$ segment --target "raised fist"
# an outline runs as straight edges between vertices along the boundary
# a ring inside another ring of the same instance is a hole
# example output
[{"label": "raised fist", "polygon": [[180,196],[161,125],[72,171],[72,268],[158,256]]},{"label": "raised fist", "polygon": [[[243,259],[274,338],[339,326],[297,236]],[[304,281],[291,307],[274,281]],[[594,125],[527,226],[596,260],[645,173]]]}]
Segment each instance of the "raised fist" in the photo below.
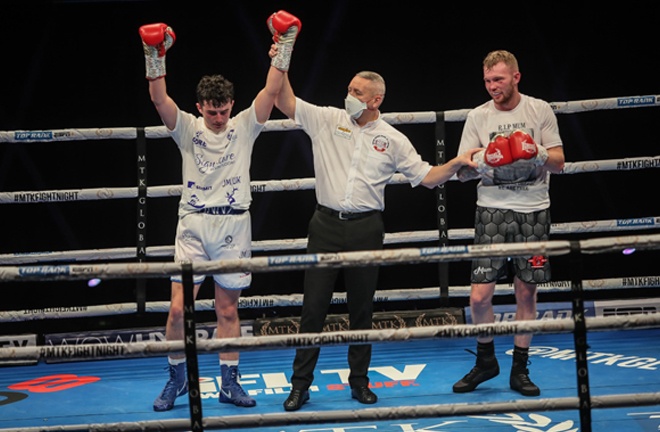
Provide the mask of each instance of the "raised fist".
[{"label": "raised fist", "polygon": [[162,77],[166,75],[165,56],[167,50],[169,50],[176,40],[175,34],[171,27],[163,23],[156,23],[144,25],[139,28],[139,33],[142,40],[145,58],[146,74],[146,79],[153,80]]},{"label": "raised fist", "polygon": [[271,64],[282,71],[288,71],[292,52],[295,41],[302,27],[301,22],[297,17],[285,11],[281,10],[270,16],[267,20],[268,27],[273,36],[273,40],[277,46],[277,54],[272,59]]}]

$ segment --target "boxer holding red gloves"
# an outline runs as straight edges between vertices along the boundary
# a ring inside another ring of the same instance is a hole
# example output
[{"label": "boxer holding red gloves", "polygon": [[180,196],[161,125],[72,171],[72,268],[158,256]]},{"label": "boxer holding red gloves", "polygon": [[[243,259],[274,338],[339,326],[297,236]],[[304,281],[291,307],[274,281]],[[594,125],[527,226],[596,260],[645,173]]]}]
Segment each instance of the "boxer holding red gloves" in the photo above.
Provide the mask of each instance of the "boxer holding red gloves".
[{"label": "boxer holding red gloves", "polygon": [[456,175],[463,181],[474,178],[492,171],[494,183],[499,184],[521,183],[530,180],[538,167],[544,165],[548,157],[547,150],[542,146],[537,145],[529,134],[517,128],[508,136],[501,134],[495,135],[483,152],[478,152],[472,158],[478,165],[476,169],[465,167]]}]

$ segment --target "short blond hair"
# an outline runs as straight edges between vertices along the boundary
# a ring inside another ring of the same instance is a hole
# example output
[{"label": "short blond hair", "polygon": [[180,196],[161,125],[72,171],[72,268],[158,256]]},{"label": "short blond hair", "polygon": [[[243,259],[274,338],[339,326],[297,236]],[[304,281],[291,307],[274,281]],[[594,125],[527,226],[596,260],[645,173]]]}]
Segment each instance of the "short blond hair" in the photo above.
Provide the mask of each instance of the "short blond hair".
[{"label": "short blond hair", "polygon": [[491,52],[485,57],[483,61],[483,65],[484,69],[489,70],[493,68],[497,64],[501,62],[505,63],[509,67],[515,72],[519,71],[518,62],[515,56],[511,53],[505,50],[497,50]]}]

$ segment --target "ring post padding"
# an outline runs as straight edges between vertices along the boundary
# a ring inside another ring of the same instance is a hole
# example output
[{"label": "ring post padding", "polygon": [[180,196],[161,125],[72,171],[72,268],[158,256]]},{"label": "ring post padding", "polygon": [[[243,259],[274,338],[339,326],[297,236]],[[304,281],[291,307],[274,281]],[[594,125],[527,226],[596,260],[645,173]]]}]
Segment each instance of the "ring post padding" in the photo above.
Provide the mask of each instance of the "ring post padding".
[{"label": "ring post padding", "polygon": [[196,340],[196,331],[195,316],[193,268],[190,262],[182,263],[182,275],[184,295],[184,324],[185,348],[187,375],[189,390],[189,401],[191,421],[191,427],[193,432],[199,432],[203,431],[202,419],[203,419],[197,355]]},{"label": "ring post padding", "polygon": [[[138,263],[145,261],[147,254],[146,232],[147,212],[147,161],[146,154],[147,148],[144,128],[137,128],[136,150],[137,152],[137,182],[138,186],[137,193],[137,222],[136,243],[137,247],[136,251]],[[146,280],[143,278],[136,278],[136,296],[137,310],[138,314],[144,313],[146,308]]]},{"label": "ring post padding", "polygon": [[588,371],[587,354],[587,331],[585,319],[584,302],[584,295],[581,276],[582,270],[582,261],[581,250],[579,241],[571,241],[571,261],[572,313],[575,326],[573,333],[576,358],[577,386],[579,402],[579,408],[581,428],[582,432],[591,432],[591,402]]},{"label": "ring post padding", "polygon": [[[439,234],[439,247],[447,246],[449,237],[448,230],[447,212],[446,191],[446,183],[439,185],[436,189],[437,219]],[[446,135],[445,128],[445,120],[444,111],[436,112],[436,120],[435,135],[436,143],[435,147],[436,155],[436,165],[443,165],[446,161],[446,152],[445,139]],[[448,263],[441,262],[438,264],[440,295],[440,306],[448,306],[449,301],[449,290]]]}]

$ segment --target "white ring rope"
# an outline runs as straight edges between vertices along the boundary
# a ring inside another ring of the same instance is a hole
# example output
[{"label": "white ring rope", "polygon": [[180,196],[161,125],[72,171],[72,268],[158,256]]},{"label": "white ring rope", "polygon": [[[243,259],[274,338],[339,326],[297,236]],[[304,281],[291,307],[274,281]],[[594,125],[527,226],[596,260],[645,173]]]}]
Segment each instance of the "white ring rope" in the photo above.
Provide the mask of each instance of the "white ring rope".
[{"label": "white ring rope", "polygon": [[[7,311],[0,311],[0,322],[17,322],[47,319],[61,319],[138,313],[137,303],[133,302],[87,306],[69,306]],[[610,289],[642,289],[660,288],[660,276],[651,276],[602,279],[582,280],[582,286],[584,290],[600,291]],[[441,298],[438,286],[425,288],[414,288],[392,289],[375,291],[374,302],[434,300]],[[242,309],[251,309],[281,307],[298,307],[302,305],[303,294],[289,294],[285,295],[249,296],[240,297],[238,307]],[[571,292],[571,281],[554,281],[537,285],[538,293],[557,292]],[[145,313],[168,313],[170,301],[145,302]],[[195,310],[200,311],[215,311],[215,304],[213,299],[201,299],[195,301]],[[449,288],[449,297],[465,297],[469,295],[471,286],[458,286]],[[513,295],[514,291],[513,284],[496,284],[495,296]],[[346,292],[334,292],[332,299],[332,304],[346,304]]]},{"label": "white ring rope", "polygon": [[[0,192],[0,204],[19,204],[57,202],[136,198],[138,194],[138,187],[129,187],[127,188],[100,188],[78,189],[32,191]],[[648,156],[631,158],[577,162],[567,162],[562,172],[555,175],[568,174],[576,174],[603,171],[624,171],[653,168],[660,168],[660,156]],[[252,193],[310,190],[315,189],[315,178],[300,178],[298,179],[262,181],[251,181],[251,189]],[[163,186],[148,186],[147,191],[147,197],[151,198],[180,196],[182,191],[182,185],[167,185]],[[402,174],[397,173],[387,184],[405,184],[409,183]],[[456,180],[455,174],[450,180]]]},{"label": "white ring rope", "polygon": [[[99,249],[69,251],[53,251],[21,253],[0,254],[0,265],[60,261],[84,261],[135,258],[137,254],[135,247]],[[592,221],[556,223],[551,224],[551,235],[603,232],[627,231],[649,229],[657,229],[660,225],[660,216],[649,216],[645,217]],[[438,230],[425,230],[408,232],[386,233],[384,240],[385,245],[395,244],[438,241],[439,235]],[[253,241],[252,246],[253,252],[305,249],[307,244],[307,238],[289,239]],[[146,257],[172,257],[174,253],[174,245],[169,246],[154,246],[146,248]],[[470,239],[474,237],[474,228],[464,229],[448,229],[449,240]]]},{"label": "white ring rope", "polygon": [[[344,421],[375,421],[456,416],[476,416],[483,413],[482,418],[492,418],[492,414],[502,414],[514,412],[576,410],[580,407],[579,397],[560,397],[553,398],[512,400],[507,402],[459,404],[437,404],[344,410],[298,412],[204,417],[203,426],[205,430],[248,428],[272,426],[284,426],[294,424],[310,424],[333,423]],[[81,431],[98,432],[123,431],[190,431],[190,420],[173,419],[146,421],[84,424],[72,425],[0,429],[1,432]],[[598,409],[634,406],[647,406],[660,404],[660,392],[654,393],[623,394],[600,396],[590,396],[591,408]]]},{"label": "white ring rope", "polygon": [[[515,321],[511,322],[484,324],[456,324],[383,330],[348,330],[331,332],[276,335],[197,340],[196,347],[198,353],[271,350],[328,346],[341,346],[358,343],[406,342],[410,340],[460,338],[484,336],[501,336],[519,334],[550,334],[571,333],[576,328],[573,318],[560,318],[552,320]],[[154,357],[185,351],[184,341],[148,341],[150,342],[90,343],[74,345],[21,347],[4,347],[0,352],[0,360],[9,360],[28,359],[33,360],[48,359],[91,360],[115,358],[135,358]],[[588,330],[593,331],[648,329],[660,327],[660,314],[599,317],[585,317],[585,325]]]},{"label": "white ring rope", "polygon": [[[24,143],[37,142],[54,142],[88,140],[120,139],[133,140],[137,138],[137,128],[124,127],[122,128],[84,128],[32,131],[0,131],[0,142]],[[599,110],[649,107],[660,106],[660,95],[643,95],[612,98],[595,99],[550,103],[555,113],[560,114],[566,114]],[[428,112],[388,113],[383,113],[383,119],[391,124],[435,123],[437,119],[437,112]],[[295,130],[299,128],[292,120],[270,120],[266,122],[265,131]],[[145,137],[149,139],[168,138],[169,134],[164,126],[156,126],[154,127],[144,127]],[[465,120],[470,109],[444,111],[444,120],[450,122],[457,122]]]},{"label": "white ring rope", "polygon": [[[577,244],[580,253],[593,254],[616,251],[630,247],[638,249],[656,249],[660,241],[659,235],[648,235],[586,240],[575,242],[554,241],[537,243],[391,250],[350,253],[295,255],[206,263],[192,263],[194,273],[212,274],[221,272],[294,270],[312,267],[337,267],[447,261],[454,261],[484,256],[518,256],[531,254],[558,255],[574,252]],[[520,321],[505,323],[410,328],[386,331],[380,330],[334,332],[250,338],[200,340],[196,345],[203,351],[224,351],[340,345],[361,342],[397,342],[421,338],[464,337],[526,333],[566,333],[575,331],[574,319],[558,319],[550,321]],[[202,419],[206,428],[233,428],[331,422],[351,419],[355,421],[503,413],[514,411],[580,409],[581,399],[574,397],[480,404],[425,405],[322,412],[282,413],[260,415],[209,417]],[[87,279],[91,277],[159,277],[181,273],[180,265],[172,263],[139,263],[133,264],[75,265],[44,265],[0,268],[0,281],[9,280]],[[154,356],[185,349],[182,341],[80,345],[73,347],[37,347],[7,348],[0,351],[0,358],[37,358],[80,355],[88,359],[127,355]],[[106,139],[137,139],[139,130],[133,128],[82,129],[0,132],[0,142],[31,142]],[[22,203],[89,200],[138,197],[138,187],[0,193],[0,203]],[[660,106],[660,97],[650,95],[555,103],[551,104],[556,113],[570,113],[607,109]],[[189,430],[191,420],[166,420],[11,429],[16,431],[45,430]],[[660,167],[660,156],[618,160],[592,161],[566,164],[563,174],[615,170],[628,170]],[[619,317],[603,317],[585,318],[585,327],[590,330],[653,328],[660,326],[660,314]],[[651,405],[660,404],[660,393],[645,393],[590,397],[591,408]],[[295,179],[279,181],[255,182],[251,185],[253,192],[314,189],[314,179]],[[386,121],[393,124],[437,122],[437,112],[383,114]],[[147,197],[181,195],[181,186],[148,187]],[[0,257],[4,259],[26,262],[43,259],[40,254],[54,257],[56,253],[37,253]],[[292,130],[298,127],[289,120],[267,122],[266,130]],[[169,138],[164,126],[144,128],[146,138]],[[445,121],[464,121],[470,109],[443,112]],[[400,241],[423,241],[437,239],[437,233],[413,233],[425,239],[412,240],[410,233],[398,233]],[[106,258],[123,252],[120,248],[102,252]],[[288,240],[290,247],[305,247],[300,239]],[[66,252],[79,259],[88,251]],[[152,249],[164,254],[171,254],[169,247]],[[640,229],[632,223],[622,228],[618,224],[616,229]],[[395,176],[391,183],[404,183],[402,176]],[[473,235],[473,230],[462,230],[465,237]],[[658,218],[652,217],[653,226],[657,225]],[[279,248],[281,242],[270,247]],[[397,243],[393,235],[390,240]]]},{"label": "white ring rope", "polygon": [[[190,263],[194,274],[214,275],[218,273],[287,271],[311,268],[336,268],[360,266],[387,265],[406,263],[447,262],[466,260],[483,257],[506,257],[536,255],[565,255],[571,252],[574,244],[579,244],[582,253],[595,254],[620,251],[630,248],[641,250],[657,249],[660,244],[660,234],[612,237],[580,240],[573,243],[559,240],[508,244],[469,245],[421,248],[410,248],[345,252],[272,256]],[[84,280],[91,278],[133,278],[137,276],[152,278],[179,275],[182,271],[181,264],[172,262],[145,263],[120,263],[13,266],[0,267],[0,281]]]},{"label": "white ring rope", "polygon": [[[0,142],[68,141],[90,139],[137,139],[137,129],[133,128],[105,129],[75,129],[48,131],[26,131],[0,132]],[[0,193],[0,203],[69,201],[94,199],[131,198],[137,196],[137,188],[104,188],[54,191]],[[0,255],[0,264],[18,264],[57,261],[105,260],[137,257],[135,248],[113,248],[111,249],[56,252],[37,252]],[[659,98],[652,96],[634,96],[556,103],[551,104],[556,113],[571,113],[605,109],[657,106]],[[656,227],[660,218],[656,217],[553,224],[552,234],[642,229]],[[660,166],[660,157],[645,157],[613,160],[567,163],[563,173],[569,173],[652,168]],[[131,313],[137,306],[127,305],[104,305],[96,307],[53,308],[53,311],[28,314],[33,320],[45,315],[56,316],[85,315],[112,311],[116,313]],[[253,192],[313,189],[315,182],[313,178],[260,182],[252,182]],[[438,231],[388,233],[385,237],[385,244],[438,240]],[[436,122],[436,112],[415,113],[384,113],[385,120],[392,124]],[[305,248],[307,239],[283,239],[253,243],[253,251],[264,251]],[[288,305],[301,303],[298,295],[288,296],[275,296],[272,300],[256,297],[251,300],[251,304],[271,305],[275,302]],[[176,196],[181,194],[181,185],[175,186],[158,186],[148,188],[147,196]],[[266,130],[289,130],[298,128],[291,120],[268,121]],[[146,256],[173,256],[173,246],[146,247]],[[145,137],[150,138],[165,138],[170,137],[163,126],[145,128]],[[449,231],[449,239],[473,238],[474,229],[453,229]],[[463,121],[470,109],[444,112],[446,121]],[[9,311],[0,320],[15,321],[18,311]],[[150,310],[161,311],[165,302],[151,304]],[[413,298],[426,295],[425,289],[406,295]],[[406,182],[402,175],[396,175],[392,183]],[[389,298],[402,299],[400,294],[389,291]],[[212,307],[212,302],[201,301],[201,308]],[[456,292],[465,293],[465,287],[459,288]],[[435,288],[429,288],[432,292],[435,298]]]},{"label": "white ring rope", "polygon": [[[204,430],[247,428],[274,426],[284,426],[294,424],[310,424],[333,423],[344,421],[376,421],[402,419],[427,418],[487,414],[491,416],[479,416],[483,418],[491,418],[493,414],[502,414],[514,412],[577,410],[581,401],[576,397],[560,397],[562,398],[529,399],[483,404],[439,404],[362,409],[358,410],[339,410],[316,412],[279,413],[207,417],[203,419]],[[119,431],[190,431],[190,420],[166,419],[163,420],[89,424],[0,429],[3,432],[78,431],[100,432]],[[660,402],[660,393],[650,393],[591,396],[591,407],[597,409],[633,406],[644,406],[655,405]]]},{"label": "white ring rope", "polygon": [[[356,261],[364,262],[361,256],[368,255],[372,265],[391,263],[391,254],[405,253],[414,255],[415,260],[426,251],[429,255],[448,253],[456,249],[483,249],[483,247],[462,246],[449,248],[404,249],[389,251],[366,251],[336,254],[302,255],[258,258],[260,267],[270,265],[269,259],[279,260],[273,264],[280,270],[287,270],[293,265],[315,266],[315,261],[321,262],[326,261],[338,266],[354,266]],[[31,279],[48,280],[56,276],[63,277],[65,273],[78,274],[77,279],[112,274],[116,277],[131,277],[139,273],[138,265],[145,271],[150,264],[132,264],[125,264],[94,266],[35,266],[7,267],[0,270],[0,282],[4,277],[15,278],[17,274],[25,273],[24,276]],[[101,316],[113,314],[127,314],[137,312],[137,305],[132,303],[85,306],[58,307],[8,311],[0,311],[0,322],[13,322],[43,319]],[[657,288],[660,284],[660,276],[638,276],[634,277],[586,280],[582,282],[583,289],[590,290],[648,288]],[[580,241],[587,249],[592,248],[595,253],[624,249],[633,245],[637,248],[651,248],[660,238],[656,235],[643,237],[635,236]],[[302,294],[291,294],[287,295],[275,295],[242,297],[239,301],[239,308],[266,308],[288,306],[300,306],[302,302]],[[437,287],[415,289],[396,289],[377,291],[373,300],[383,302],[409,300],[436,299],[440,296]],[[531,253],[530,247],[536,246],[544,247],[545,242],[529,243],[525,246],[504,244],[487,248],[488,255],[509,256],[515,248],[524,250],[526,254]],[[571,283],[567,281],[555,281],[539,285],[539,292],[571,291]],[[145,312],[168,312],[169,302],[146,302]],[[471,290],[469,286],[451,288],[450,297],[467,296]],[[198,310],[214,310],[214,300],[197,300],[195,304]],[[513,293],[512,284],[497,284],[497,295],[509,295]],[[179,265],[174,263],[158,263],[166,266],[165,273],[180,271]],[[333,293],[333,303],[346,303],[345,293]],[[242,265],[246,260],[237,260],[231,264],[226,261],[214,262],[224,267],[227,265]],[[571,243],[563,242],[564,247],[556,250],[557,254],[564,253]],[[379,261],[370,256],[379,253],[383,255]],[[642,246],[639,240],[644,240],[651,246]],[[109,266],[113,266],[113,271],[105,274]],[[8,270],[11,276],[3,275],[3,270]],[[213,269],[205,269],[209,272],[217,272]],[[121,274],[127,272],[131,271],[129,275]],[[216,264],[208,263],[212,267]]]},{"label": "white ring rope", "polygon": [[[279,349],[332,345],[345,345],[358,342],[398,342],[419,339],[474,337],[481,335],[499,335],[523,333],[566,333],[574,331],[575,323],[572,319],[559,319],[550,321],[520,321],[509,323],[423,327],[394,330],[379,330],[349,331],[250,338],[216,339],[196,341],[197,347],[208,352],[244,350]],[[330,421],[359,421],[388,419],[475,415],[525,411],[579,409],[581,401],[577,398],[553,398],[482,404],[451,404],[373,408],[345,411],[336,411],[264,414],[241,416],[205,417],[203,423],[205,428],[234,428],[301,423],[326,423]],[[186,350],[183,341],[166,341],[162,342],[138,342],[106,345],[88,344],[66,347],[38,347],[6,348],[0,351],[0,358],[45,358],[82,356],[86,359],[131,356],[136,357],[157,356]],[[32,430],[90,430],[152,430],[180,430],[189,430],[190,420],[151,421],[59,426],[45,429],[41,427]],[[585,327],[590,330],[653,328],[660,326],[660,314],[626,317],[603,317],[585,318]],[[653,405],[660,403],[660,393],[643,393],[590,397],[591,408],[599,408]],[[22,428],[13,430],[29,431],[33,428]]]}]

